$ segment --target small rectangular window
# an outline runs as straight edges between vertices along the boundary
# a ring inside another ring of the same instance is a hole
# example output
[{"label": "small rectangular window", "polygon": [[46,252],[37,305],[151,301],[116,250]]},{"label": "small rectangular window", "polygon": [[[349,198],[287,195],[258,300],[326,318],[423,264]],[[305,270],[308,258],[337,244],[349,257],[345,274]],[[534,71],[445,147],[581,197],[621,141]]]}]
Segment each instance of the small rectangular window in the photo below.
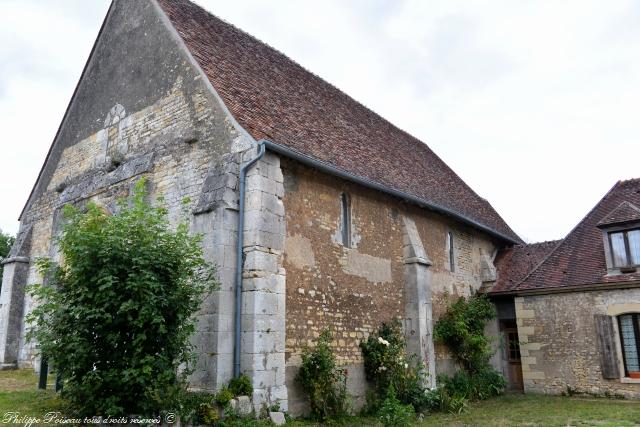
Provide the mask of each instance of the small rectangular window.
[{"label": "small rectangular window", "polygon": [[342,240],[343,246],[351,248],[351,203],[350,196],[345,193],[341,193],[341,224]]}]

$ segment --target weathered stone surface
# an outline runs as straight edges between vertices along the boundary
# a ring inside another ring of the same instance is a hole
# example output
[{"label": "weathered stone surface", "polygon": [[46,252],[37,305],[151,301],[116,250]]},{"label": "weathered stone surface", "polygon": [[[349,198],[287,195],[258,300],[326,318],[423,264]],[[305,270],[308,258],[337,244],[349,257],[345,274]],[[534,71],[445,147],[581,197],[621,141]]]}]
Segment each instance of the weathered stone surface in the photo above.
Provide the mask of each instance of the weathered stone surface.
[{"label": "weathered stone surface", "polygon": [[269,417],[271,422],[276,425],[279,426],[284,425],[286,424],[286,420],[283,412],[269,412]]},{"label": "weathered stone surface", "polygon": [[[626,397],[640,398],[640,385],[621,381],[624,374],[622,355],[619,347],[612,353],[617,357],[619,378],[605,378],[602,369],[602,344],[598,339],[598,327],[595,319],[599,316],[613,316],[613,336],[607,338],[619,345],[616,316],[623,313],[640,311],[640,302],[631,307],[630,301],[640,301],[640,289],[622,289],[585,292],[577,292],[521,297],[515,298],[515,302],[519,337],[521,343],[522,364],[525,392],[560,394],[565,392],[569,388],[578,393],[587,393],[599,395],[622,395]],[[615,367],[608,366],[609,371],[614,371]]]},{"label": "weathered stone surface", "polygon": [[[282,264],[285,233],[284,208],[281,198],[277,193],[278,179],[281,175],[279,158],[269,152],[248,171],[245,221],[243,246],[245,255],[243,270],[242,343],[241,370],[252,379],[254,390],[252,403],[257,413],[264,405],[279,404],[285,411],[288,406],[288,396],[285,381],[285,329],[286,301],[285,294],[286,272]],[[248,160],[255,156],[255,148],[243,154],[243,159]]]},{"label": "weathered stone surface", "polygon": [[[366,381],[355,374],[363,366],[359,343],[378,328],[381,323],[398,317],[406,324],[413,352],[423,354],[428,366],[434,367],[431,378],[441,372],[450,372],[457,369],[446,348],[432,345],[427,320],[435,321],[454,298],[469,295],[481,287],[481,253],[494,253],[495,247],[491,238],[445,217],[414,206],[406,206],[396,199],[315,171],[290,161],[281,160],[286,191],[283,199],[287,230],[283,265],[287,272],[286,305],[286,378],[290,393],[290,412],[304,414],[304,403],[294,381],[304,345],[313,345],[322,331],[328,328],[333,336],[333,348],[340,364],[349,367],[349,390],[356,403],[364,402]],[[351,195],[351,220],[352,248],[344,248],[341,237],[341,195],[344,191]],[[454,234],[455,272],[448,271],[448,254],[445,248],[446,236],[449,231]],[[427,285],[431,292],[432,305],[428,306]],[[410,283],[413,294],[409,295],[405,286]],[[410,218],[413,223],[405,222],[402,218]],[[365,258],[371,262],[357,262]]]},{"label": "weathered stone surface", "polygon": [[239,396],[230,401],[230,406],[232,410],[236,413],[241,416],[247,416],[252,414],[253,410],[250,397],[246,396]]}]

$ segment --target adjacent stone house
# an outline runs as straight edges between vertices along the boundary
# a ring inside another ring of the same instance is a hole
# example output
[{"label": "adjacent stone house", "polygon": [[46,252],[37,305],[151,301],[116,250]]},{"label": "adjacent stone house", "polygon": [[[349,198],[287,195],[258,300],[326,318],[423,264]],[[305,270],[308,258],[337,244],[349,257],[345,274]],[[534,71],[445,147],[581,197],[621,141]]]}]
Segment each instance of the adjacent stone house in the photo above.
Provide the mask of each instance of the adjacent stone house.
[{"label": "adjacent stone house", "polygon": [[513,387],[524,387],[525,392],[560,393],[587,393],[597,395],[619,395],[636,398],[640,396],[640,179],[618,182],[563,240],[530,245],[517,245],[502,252],[496,260],[497,280],[490,293],[498,308],[500,327],[508,343],[505,347],[507,374]]},{"label": "adjacent stone house", "polygon": [[304,345],[312,344],[324,328],[331,330],[339,362],[350,367],[349,386],[356,399],[364,395],[364,379],[359,342],[386,320],[403,318],[409,349],[427,363],[432,383],[436,373],[456,369],[445,348],[434,346],[431,335],[432,321],[442,313],[451,298],[468,295],[496,280],[493,259],[501,248],[522,242],[489,204],[462,181],[428,146],[401,130],[280,53],[186,0],[114,0],[31,194],[20,218],[20,232],[5,266],[0,301],[0,362],[5,366],[37,366],[35,343],[25,342],[25,316],[33,307],[24,286],[41,280],[32,262],[38,256],[59,257],[53,238],[60,232],[62,205],[92,201],[110,210],[118,198],[127,195],[136,179],[147,177],[152,197],[163,195],[172,221],[180,218],[183,198],[190,198],[192,232],[202,234],[207,259],[217,264],[222,288],[205,299],[194,340],[199,354],[197,368],[190,381],[194,388],[216,390],[241,371],[251,377],[254,387],[253,405],[276,402],[296,413],[303,409],[293,381]]}]

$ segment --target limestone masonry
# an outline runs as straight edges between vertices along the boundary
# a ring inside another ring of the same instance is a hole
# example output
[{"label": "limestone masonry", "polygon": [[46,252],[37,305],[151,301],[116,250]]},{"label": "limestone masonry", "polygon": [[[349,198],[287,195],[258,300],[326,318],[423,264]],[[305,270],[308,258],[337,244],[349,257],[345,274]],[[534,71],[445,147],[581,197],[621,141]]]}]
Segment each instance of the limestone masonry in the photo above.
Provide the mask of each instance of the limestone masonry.
[{"label": "limestone masonry", "polygon": [[[33,263],[37,257],[60,258],[54,239],[60,231],[64,204],[83,205],[90,201],[112,212],[117,199],[127,195],[137,180],[146,177],[151,197],[162,196],[174,225],[184,214],[182,200],[189,198],[188,215],[193,233],[202,233],[206,259],[217,265],[222,289],[206,296],[193,339],[199,358],[190,382],[193,389],[215,391],[234,376],[234,349],[240,349],[240,370],[251,378],[255,390],[250,402],[256,410],[273,403],[296,414],[307,410],[294,381],[305,346],[312,345],[324,329],[330,329],[338,362],[349,369],[348,386],[358,405],[364,402],[366,386],[359,343],[386,321],[401,318],[410,352],[417,355],[429,371],[429,386],[435,386],[437,373],[454,373],[457,368],[447,349],[432,342],[432,326],[453,299],[489,290],[500,316],[486,331],[498,337],[493,365],[509,379],[510,387],[558,394],[569,386],[587,392],[638,396],[638,385],[626,377],[630,364],[621,360],[617,379],[603,379],[596,315],[618,316],[627,312],[618,305],[640,300],[637,290],[622,289],[558,294],[526,295],[516,288],[553,248],[538,251],[534,261],[515,267],[515,260],[529,260],[528,249],[486,200],[476,194],[422,142],[418,141],[271,48],[185,0],[114,0],[72,99],[21,217],[17,240],[4,264],[0,305],[0,362],[3,367],[39,367],[37,343],[25,341],[26,317],[34,307],[24,288],[41,280]],[[236,325],[236,257],[241,189],[245,198],[241,269],[240,322]],[[240,189],[240,168],[258,157],[247,173],[245,188]],[[633,275],[626,285],[638,284]]]}]

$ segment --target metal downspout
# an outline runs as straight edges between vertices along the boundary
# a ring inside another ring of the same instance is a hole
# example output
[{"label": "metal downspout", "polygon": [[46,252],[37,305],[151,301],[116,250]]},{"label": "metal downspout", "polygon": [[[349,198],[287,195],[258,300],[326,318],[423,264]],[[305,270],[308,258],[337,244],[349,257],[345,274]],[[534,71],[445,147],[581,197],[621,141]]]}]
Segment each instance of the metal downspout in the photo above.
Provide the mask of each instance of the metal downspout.
[{"label": "metal downspout", "polygon": [[246,177],[248,170],[259,160],[264,156],[266,150],[264,140],[259,140],[258,145],[259,150],[257,156],[241,167],[239,175],[239,201],[238,224],[236,255],[235,296],[235,317],[234,321],[235,333],[234,358],[234,377],[240,377],[241,335],[241,319],[242,297],[243,250],[244,230],[244,217]]}]

